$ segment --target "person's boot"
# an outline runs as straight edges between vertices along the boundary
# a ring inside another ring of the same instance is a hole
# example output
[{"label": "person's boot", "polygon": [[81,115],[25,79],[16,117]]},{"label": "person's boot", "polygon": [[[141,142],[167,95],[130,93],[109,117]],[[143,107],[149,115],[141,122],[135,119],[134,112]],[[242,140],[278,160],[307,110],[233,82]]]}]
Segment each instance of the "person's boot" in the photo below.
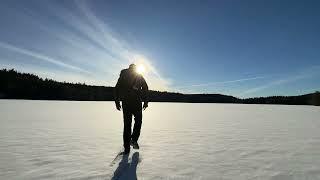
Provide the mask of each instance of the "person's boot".
[{"label": "person's boot", "polygon": [[131,144],[132,147],[133,145],[133,149],[139,149],[139,145],[138,145],[137,141],[135,141],[131,140],[130,144]]}]

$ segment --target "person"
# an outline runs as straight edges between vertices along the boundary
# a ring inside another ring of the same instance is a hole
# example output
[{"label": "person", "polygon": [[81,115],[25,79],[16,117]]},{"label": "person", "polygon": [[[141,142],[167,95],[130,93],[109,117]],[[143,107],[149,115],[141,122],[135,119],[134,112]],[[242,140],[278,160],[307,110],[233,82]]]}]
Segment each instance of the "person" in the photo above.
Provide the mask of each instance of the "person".
[{"label": "person", "polygon": [[[137,73],[137,68],[135,64],[130,64],[129,68],[121,70],[120,76],[118,80],[114,89],[115,102],[117,110],[121,111],[121,107],[123,111],[123,120],[124,124],[123,133],[123,138],[124,154],[128,154],[130,151],[130,144],[135,149],[139,149],[138,140],[139,139],[142,122],[142,109],[145,110],[148,106],[148,100],[147,96],[148,90],[148,86],[145,80],[141,74]],[[133,131],[131,135],[132,116],[134,116],[134,122],[135,120]],[[120,101],[122,101],[122,108],[120,102]],[[141,105],[143,101],[143,106]]]}]

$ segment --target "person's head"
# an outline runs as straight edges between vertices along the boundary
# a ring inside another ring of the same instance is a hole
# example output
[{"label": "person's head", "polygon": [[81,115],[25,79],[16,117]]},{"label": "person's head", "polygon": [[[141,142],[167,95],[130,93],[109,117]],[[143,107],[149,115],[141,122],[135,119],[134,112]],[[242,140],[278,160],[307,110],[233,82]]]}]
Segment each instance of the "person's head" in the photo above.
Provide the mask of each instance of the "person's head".
[{"label": "person's head", "polygon": [[129,66],[129,70],[136,71],[136,65],[134,64],[130,64]]}]

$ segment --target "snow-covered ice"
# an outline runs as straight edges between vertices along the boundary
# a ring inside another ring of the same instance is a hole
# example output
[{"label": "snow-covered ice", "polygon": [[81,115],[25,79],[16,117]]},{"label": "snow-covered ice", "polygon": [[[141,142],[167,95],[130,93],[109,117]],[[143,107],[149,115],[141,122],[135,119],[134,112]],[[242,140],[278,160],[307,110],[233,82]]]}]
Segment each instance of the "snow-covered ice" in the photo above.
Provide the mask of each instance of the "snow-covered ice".
[{"label": "snow-covered ice", "polygon": [[282,179],[320,179],[320,108],[312,106],[256,105],[220,104],[150,103],[149,107],[144,113],[139,151],[133,150],[128,157],[116,156],[122,148],[122,113],[115,110],[114,102],[84,102],[0,100],[0,179],[132,179],[152,180],[157,179],[195,179],[199,180],[214,179]]}]

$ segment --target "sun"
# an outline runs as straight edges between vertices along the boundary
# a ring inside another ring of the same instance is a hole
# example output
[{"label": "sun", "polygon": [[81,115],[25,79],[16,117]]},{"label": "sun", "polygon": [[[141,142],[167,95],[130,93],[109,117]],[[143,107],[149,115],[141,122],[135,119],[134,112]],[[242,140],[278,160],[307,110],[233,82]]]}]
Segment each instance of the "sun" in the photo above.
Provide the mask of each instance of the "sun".
[{"label": "sun", "polygon": [[136,70],[137,73],[140,74],[144,74],[146,70],[144,65],[142,64],[138,64]]}]

